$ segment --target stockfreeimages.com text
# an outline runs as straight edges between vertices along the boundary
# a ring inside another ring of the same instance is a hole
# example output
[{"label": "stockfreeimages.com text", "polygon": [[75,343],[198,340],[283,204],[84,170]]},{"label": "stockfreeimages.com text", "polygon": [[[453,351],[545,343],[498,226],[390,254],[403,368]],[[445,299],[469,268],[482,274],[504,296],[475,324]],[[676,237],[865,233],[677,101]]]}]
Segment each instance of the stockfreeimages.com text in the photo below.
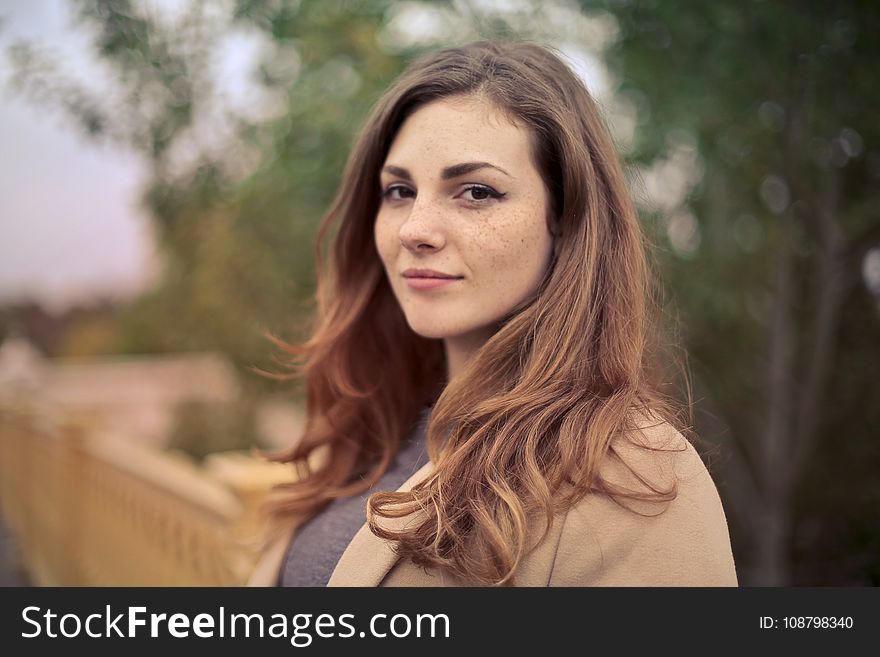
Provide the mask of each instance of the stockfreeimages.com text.
[{"label": "stockfreeimages.com text", "polygon": [[119,613],[112,612],[110,605],[106,605],[103,613],[94,613],[84,616],[74,613],[62,614],[35,606],[24,607],[22,617],[28,628],[20,634],[23,638],[50,637],[132,638],[145,637],[202,638],[249,637],[260,638],[287,638],[294,647],[308,647],[314,638],[395,637],[450,638],[450,618],[445,614],[373,614],[359,631],[353,614],[324,614],[298,613],[293,615],[250,613],[230,613],[222,606],[214,614],[200,613],[192,616],[182,613],[149,613],[144,606],[131,606]]}]

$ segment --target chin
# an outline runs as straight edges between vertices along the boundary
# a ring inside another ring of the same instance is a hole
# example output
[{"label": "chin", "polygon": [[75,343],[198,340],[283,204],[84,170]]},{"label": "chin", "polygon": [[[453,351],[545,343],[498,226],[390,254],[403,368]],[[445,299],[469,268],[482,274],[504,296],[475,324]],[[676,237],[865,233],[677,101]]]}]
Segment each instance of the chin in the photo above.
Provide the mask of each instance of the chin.
[{"label": "chin", "polygon": [[434,321],[427,317],[411,318],[407,317],[407,324],[413,332],[422,337],[430,339],[443,339],[455,334],[453,333],[448,326],[443,326],[441,323]]},{"label": "chin", "polygon": [[448,336],[447,332],[437,329],[436,327],[420,325],[413,325],[411,322],[409,325],[412,331],[423,338],[432,339],[444,339]]}]

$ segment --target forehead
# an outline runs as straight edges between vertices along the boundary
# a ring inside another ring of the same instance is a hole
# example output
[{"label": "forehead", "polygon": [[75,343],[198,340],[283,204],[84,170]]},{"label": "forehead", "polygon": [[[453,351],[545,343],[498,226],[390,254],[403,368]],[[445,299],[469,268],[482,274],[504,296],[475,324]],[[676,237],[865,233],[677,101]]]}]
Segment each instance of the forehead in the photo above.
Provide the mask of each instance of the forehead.
[{"label": "forehead", "polygon": [[531,167],[531,137],[530,130],[487,101],[475,98],[453,98],[437,100],[422,106],[405,120],[391,144],[385,163],[413,169],[439,167],[470,161],[487,161],[502,167],[517,170]]}]

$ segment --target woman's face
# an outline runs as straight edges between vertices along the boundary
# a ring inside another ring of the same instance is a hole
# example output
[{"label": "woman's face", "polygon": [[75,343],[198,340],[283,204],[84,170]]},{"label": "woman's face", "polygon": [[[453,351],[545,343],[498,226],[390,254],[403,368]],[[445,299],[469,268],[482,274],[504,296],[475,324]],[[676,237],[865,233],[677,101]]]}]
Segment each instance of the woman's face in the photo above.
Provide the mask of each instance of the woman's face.
[{"label": "woman's face", "polygon": [[470,97],[438,100],[419,108],[404,122],[392,144],[381,173],[382,197],[374,228],[376,246],[392,288],[412,330],[423,337],[456,340],[478,347],[494,333],[500,320],[536,291],[549,265],[554,242],[547,228],[548,194],[531,158],[530,135],[525,126],[517,125],[487,102]]}]

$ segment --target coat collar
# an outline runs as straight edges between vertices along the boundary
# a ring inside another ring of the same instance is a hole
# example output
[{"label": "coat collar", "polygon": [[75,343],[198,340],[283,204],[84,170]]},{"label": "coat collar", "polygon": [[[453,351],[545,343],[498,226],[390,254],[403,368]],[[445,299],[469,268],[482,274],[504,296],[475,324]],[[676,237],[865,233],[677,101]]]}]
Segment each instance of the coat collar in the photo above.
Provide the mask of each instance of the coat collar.
[{"label": "coat collar", "polygon": [[[355,535],[340,558],[328,582],[328,586],[345,587],[345,586],[374,587],[379,586],[387,574],[395,565],[399,558],[394,549],[394,542],[375,536],[366,522]],[[429,461],[412,475],[398,490],[399,493],[408,491],[419,482],[430,476],[434,470],[434,464]],[[421,511],[402,518],[381,519],[382,526],[390,530],[399,531],[408,525],[422,520]]]}]

